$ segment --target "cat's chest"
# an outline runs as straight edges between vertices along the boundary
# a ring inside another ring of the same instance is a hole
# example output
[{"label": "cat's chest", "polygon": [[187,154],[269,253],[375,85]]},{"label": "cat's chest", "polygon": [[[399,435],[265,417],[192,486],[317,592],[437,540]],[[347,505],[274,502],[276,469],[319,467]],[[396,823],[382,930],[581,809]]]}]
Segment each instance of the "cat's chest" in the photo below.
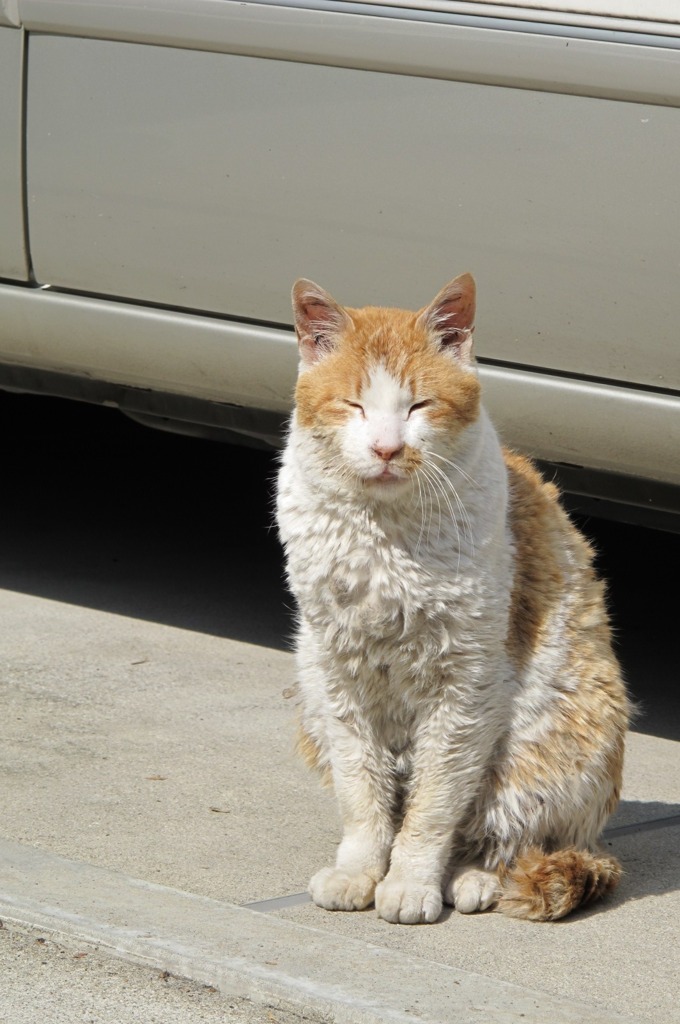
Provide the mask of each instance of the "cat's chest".
[{"label": "cat's chest", "polygon": [[418,535],[411,536],[408,523],[395,523],[389,528],[379,527],[365,514],[352,517],[327,515],[310,526],[306,535],[288,544],[289,571],[296,595],[307,620],[320,627],[329,628],[334,635],[360,639],[363,634],[406,643],[418,635],[421,639],[433,628],[439,629],[464,590],[460,576],[445,557],[418,551]]}]

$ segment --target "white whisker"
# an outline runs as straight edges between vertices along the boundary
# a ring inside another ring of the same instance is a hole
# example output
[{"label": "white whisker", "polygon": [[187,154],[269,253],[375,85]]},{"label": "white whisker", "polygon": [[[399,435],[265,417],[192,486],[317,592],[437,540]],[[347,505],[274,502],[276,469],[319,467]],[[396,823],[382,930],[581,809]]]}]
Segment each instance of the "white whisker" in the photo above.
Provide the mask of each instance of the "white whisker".
[{"label": "white whisker", "polygon": [[457,573],[460,567],[461,547],[461,537],[459,525],[449,498],[445,491],[441,481],[433,472],[436,467],[429,463],[425,463],[420,467],[423,473],[437,499],[440,515],[440,527],[441,525],[441,504],[439,500],[440,493],[448,508],[450,517],[456,531],[456,544],[458,555]]},{"label": "white whisker", "polygon": [[460,466],[452,460],[445,457],[438,453],[431,450],[424,451],[425,455],[437,458],[448,464],[469,482],[473,486],[477,488],[479,486],[475,480]]},{"label": "white whisker", "polygon": [[416,556],[419,552],[423,535],[424,527],[425,509],[422,485],[422,481],[417,473],[415,477],[418,487],[418,496],[420,511],[420,528],[415,550]]},{"label": "white whisker", "polygon": [[438,472],[442,479],[450,489],[456,502],[470,542],[472,545],[472,530],[470,520],[464,505],[455,487],[452,482],[440,468],[435,466],[431,465],[432,469]]},{"label": "white whisker", "polygon": [[[444,469],[425,457],[421,466],[421,472],[431,488],[437,496],[438,503],[441,513],[441,503],[439,499],[439,494],[445,500],[451,519],[455,527],[460,560],[461,539],[467,538],[474,558],[474,546],[472,526],[467,510],[456,488]],[[451,501],[449,492],[455,502],[458,512],[457,516]],[[454,469],[460,469],[452,463]],[[444,459],[449,464],[451,460]],[[435,454],[427,452],[423,454]],[[463,532],[461,536],[461,525]],[[463,474],[467,479],[467,474]]]}]

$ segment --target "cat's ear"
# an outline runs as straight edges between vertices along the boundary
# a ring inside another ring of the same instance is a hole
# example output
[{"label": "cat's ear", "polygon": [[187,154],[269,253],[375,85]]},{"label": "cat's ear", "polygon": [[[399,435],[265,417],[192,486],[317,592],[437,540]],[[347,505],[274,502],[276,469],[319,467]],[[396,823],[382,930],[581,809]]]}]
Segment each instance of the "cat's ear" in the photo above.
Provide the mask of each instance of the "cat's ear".
[{"label": "cat's ear", "polygon": [[452,280],[439,292],[431,304],[420,313],[418,320],[428,331],[434,335],[440,348],[450,352],[464,367],[471,367],[473,363],[472,350],[472,339],[476,307],[476,290],[474,278],[468,272]]},{"label": "cat's ear", "polygon": [[298,279],[293,287],[292,298],[295,328],[298,340],[300,355],[303,364],[311,365],[319,361],[325,355],[335,349],[340,336],[352,323],[348,314],[326,291],[312,281],[305,279]]}]

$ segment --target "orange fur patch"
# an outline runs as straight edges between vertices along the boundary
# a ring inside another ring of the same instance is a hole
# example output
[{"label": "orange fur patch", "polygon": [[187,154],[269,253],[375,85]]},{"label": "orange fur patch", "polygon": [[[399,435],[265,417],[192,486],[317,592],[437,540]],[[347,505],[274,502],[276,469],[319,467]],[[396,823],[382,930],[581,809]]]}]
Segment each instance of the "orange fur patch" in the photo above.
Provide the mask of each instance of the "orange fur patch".
[{"label": "orange fur patch", "polygon": [[298,721],[296,741],[296,751],[310,768],[320,773],[322,785],[327,786],[332,786],[332,774],[330,766],[317,743],[305,729],[302,722]]},{"label": "orange fur patch", "polygon": [[616,858],[568,848],[548,855],[537,849],[529,849],[510,869],[502,868],[499,873],[503,892],[496,908],[506,915],[538,921],[556,920],[567,915],[578,907],[586,905],[612,891],[620,880],[622,869]]},{"label": "orange fur patch", "polygon": [[476,377],[460,368],[453,357],[439,350],[430,334],[417,321],[418,313],[395,309],[368,307],[363,309],[346,309],[353,324],[342,332],[336,348],[299,376],[296,393],[297,414],[300,425],[309,429],[340,426],[351,413],[345,402],[357,402],[373,367],[381,365],[412,392],[414,401],[431,400],[428,415],[434,425],[459,430],[474,421],[479,413],[480,388]]},{"label": "orange fur patch", "polygon": [[556,544],[563,548],[564,540],[560,535],[564,528],[559,511],[559,496],[556,488],[544,481],[532,463],[526,458],[505,448],[504,454],[509,480],[509,515],[516,549],[514,582],[512,594],[508,643],[510,654],[516,664],[522,665],[541,644],[546,620],[562,594],[563,574],[556,556]]},{"label": "orange fur patch", "polygon": [[[504,452],[509,475],[511,523],[516,547],[515,572],[507,648],[520,673],[547,641],[548,630],[559,630],[552,642],[560,644],[567,656],[556,681],[549,725],[540,740],[513,741],[502,772],[495,775],[495,788],[521,793],[554,794],[569,790],[577,776],[585,772],[600,796],[597,814],[601,825],[617,806],[621,787],[625,733],[629,717],[629,704],[612,644],[602,585],[592,566],[592,550],[560,506],[558,489],[544,481],[529,460],[510,452]],[[565,604],[568,599],[569,613],[557,627],[552,614]]]}]

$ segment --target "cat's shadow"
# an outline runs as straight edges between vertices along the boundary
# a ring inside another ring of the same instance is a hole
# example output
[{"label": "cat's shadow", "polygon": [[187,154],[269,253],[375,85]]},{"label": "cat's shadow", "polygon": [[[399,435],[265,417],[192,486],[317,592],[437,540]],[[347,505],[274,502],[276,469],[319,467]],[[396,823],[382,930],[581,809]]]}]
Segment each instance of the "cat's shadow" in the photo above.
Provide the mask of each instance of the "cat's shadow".
[{"label": "cat's shadow", "polygon": [[[603,835],[602,846],[620,859],[624,872],[619,887],[602,907],[638,900],[680,890],[680,804],[652,801],[622,800],[616,814],[609,823]],[[597,912],[595,907],[586,913]]]}]

